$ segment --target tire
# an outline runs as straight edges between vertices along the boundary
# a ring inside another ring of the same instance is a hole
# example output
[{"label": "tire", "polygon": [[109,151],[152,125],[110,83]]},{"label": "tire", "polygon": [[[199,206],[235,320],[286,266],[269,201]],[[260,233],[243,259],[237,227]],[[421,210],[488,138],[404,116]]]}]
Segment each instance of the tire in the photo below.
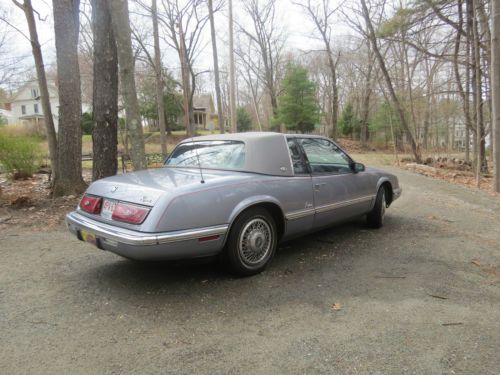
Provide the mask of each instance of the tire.
[{"label": "tire", "polygon": [[249,276],[257,274],[263,271],[270,262],[274,255],[277,247],[278,239],[278,234],[275,221],[271,214],[265,209],[260,207],[248,209],[238,216],[232,226],[224,252],[224,260],[231,273],[240,276]]},{"label": "tire", "polygon": [[369,227],[377,229],[382,227],[384,222],[384,218],[386,207],[386,189],[381,185],[377,193],[375,204],[373,208],[367,215],[367,223]]}]

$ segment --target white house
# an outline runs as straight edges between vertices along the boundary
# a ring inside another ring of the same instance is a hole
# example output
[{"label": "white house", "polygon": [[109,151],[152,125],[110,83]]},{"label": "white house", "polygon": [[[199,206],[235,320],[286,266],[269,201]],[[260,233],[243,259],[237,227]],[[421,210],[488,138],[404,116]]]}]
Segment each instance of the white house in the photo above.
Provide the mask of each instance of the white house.
[{"label": "white house", "polygon": [[[12,116],[9,123],[22,124],[37,127],[35,128],[45,129],[44,115],[40,95],[39,85],[37,81],[29,81],[21,87],[13,98],[12,98],[10,107]],[[54,124],[57,132],[58,122],[59,98],[56,86],[53,84],[49,83],[49,96]]]}]

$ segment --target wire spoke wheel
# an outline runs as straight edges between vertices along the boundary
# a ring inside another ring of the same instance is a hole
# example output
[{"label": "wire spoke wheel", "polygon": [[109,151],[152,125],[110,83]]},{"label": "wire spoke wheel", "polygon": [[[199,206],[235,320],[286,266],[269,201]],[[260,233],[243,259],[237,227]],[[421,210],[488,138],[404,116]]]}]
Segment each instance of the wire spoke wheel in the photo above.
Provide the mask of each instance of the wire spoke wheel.
[{"label": "wire spoke wheel", "polygon": [[251,266],[256,265],[263,261],[267,256],[271,249],[273,240],[272,236],[273,232],[269,224],[262,218],[254,218],[245,225],[240,233],[238,247],[239,254],[243,262]]},{"label": "wire spoke wheel", "polygon": [[253,207],[244,211],[237,217],[232,225],[226,245],[224,253],[224,258],[229,269],[233,273],[239,276],[247,276],[254,275],[261,272],[265,269],[272,259],[276,250],[279,237],[275,219],[264,207]]}]

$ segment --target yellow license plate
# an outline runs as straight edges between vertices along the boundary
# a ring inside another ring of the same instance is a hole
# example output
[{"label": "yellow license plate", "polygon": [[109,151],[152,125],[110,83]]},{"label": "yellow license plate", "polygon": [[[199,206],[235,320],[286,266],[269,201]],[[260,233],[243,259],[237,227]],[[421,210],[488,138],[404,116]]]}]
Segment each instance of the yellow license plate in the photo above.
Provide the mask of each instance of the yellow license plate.
[{"label": "yellow license plate", "polygon": [[98,245],[97,244],[96,238],[94,234],[86,231],[85,230],[81,230],[80,233],[81,236],[84,241],[90,243],[94,245]]}]

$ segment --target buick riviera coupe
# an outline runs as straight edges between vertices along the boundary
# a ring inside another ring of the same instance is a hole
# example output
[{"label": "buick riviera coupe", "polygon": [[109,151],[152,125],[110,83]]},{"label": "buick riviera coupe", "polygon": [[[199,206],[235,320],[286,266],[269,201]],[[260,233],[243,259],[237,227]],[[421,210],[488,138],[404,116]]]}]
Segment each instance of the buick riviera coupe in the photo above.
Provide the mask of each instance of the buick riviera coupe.
[{"label": "buick riviera coupe", "polygon": [[368,226],[376,228],[382,227],[386,208],[402,194],[396,176],[358,164],[335,143],[328,138],[308,135],[268,133],[241,133],[205,136],[187,139],[178,144],[161,168],[147,170],[105,178],[91,184],[81,200],[77,209],[66,216],[68,229],[79,239],[127,258],[139,260],[153,260],[191,258],[219,255],[232,272],[239,275],[251,275],[262,271],[273,257],[279,242],[326,227],[356,216],[366,215]]}]

